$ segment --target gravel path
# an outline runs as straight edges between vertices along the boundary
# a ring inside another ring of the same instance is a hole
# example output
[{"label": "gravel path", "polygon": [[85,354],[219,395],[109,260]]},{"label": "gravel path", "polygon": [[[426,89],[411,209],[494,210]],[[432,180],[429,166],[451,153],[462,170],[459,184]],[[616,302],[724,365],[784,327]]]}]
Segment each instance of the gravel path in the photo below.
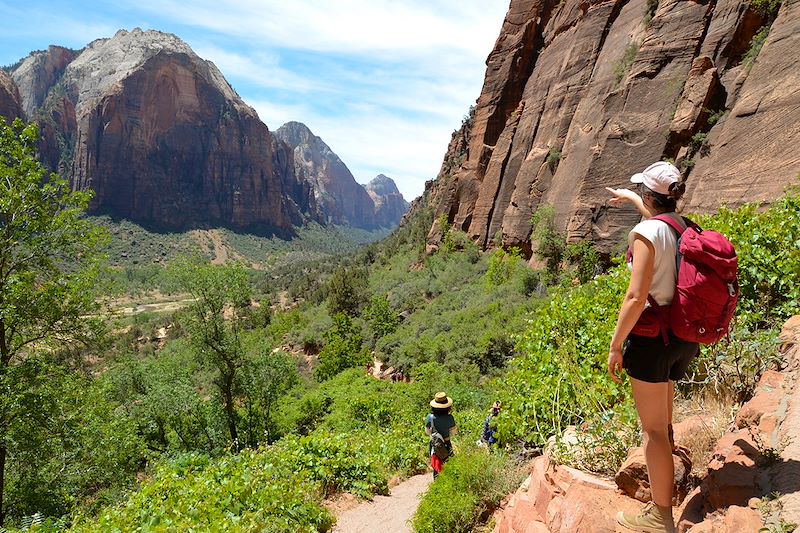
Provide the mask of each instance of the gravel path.
[{"label": "gravel path", "polygon": [[413,516],[418,506],[421,495],[425,492],[432,481],[432,475],[428,473],[414,476],[391,489],[389,496],[375,496],[373,502],[364,502],[353,508],[342,512],[337,517],[337,523],[331,533],[411,533],[412,529],[407,523]]}]

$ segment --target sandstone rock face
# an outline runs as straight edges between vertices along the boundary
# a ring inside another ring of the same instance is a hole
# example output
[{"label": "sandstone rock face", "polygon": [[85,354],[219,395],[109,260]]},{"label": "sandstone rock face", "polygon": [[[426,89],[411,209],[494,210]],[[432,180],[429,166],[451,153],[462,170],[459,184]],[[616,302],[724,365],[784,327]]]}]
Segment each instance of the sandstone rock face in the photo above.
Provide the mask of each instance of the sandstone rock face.
[{"label": "sandstone rock face", "polygon": [[[290,232],[293,225],[318,216],[310,185],[295,174],[292,152],[269,132],[252,108],[246,106],[213,64],[198,57],[186,44],[173,35],[136,29],[130,32],[120,31],[113,38],[94,41],[66,65],[56,82],[59,61],[69,55],[52,47],[43,58],[34,53],[13,74],[24,86],[22,101],[36,109],[43,134],[42,159],[69,176],[75,188],[92,188],[96,194],[91,208],[165,229],[181,229],[194,226],[223,225],[235,228],[261,228],[278,232]],[[32,63],[48,65],[40,73]],[[37,103],[42,93],[48,94],[40,107]]]},{"label": "sandstone rock face", "polygon": [[366,186],[358,184],[349,169],[321,138],[314,135],[306,125],[299,122],[288,122],[275,131],[275,136],[288,145],[293,152],[296,173],[308,180],[312,187],[317,205],[327,221],[334,224],[346,225],[367,229],[395,227],[409,208],[392,179],[381,174]]},{"label": "sandstone rock face", "polygon": [[29,117],[33,117],[44,102],[52,88],[56,85],[63,74],[68,64],[79,54],[75,51],[57,46],[51,46],[45,51],[33,52],[14,70],[13,77],[21,93],[24,110]]},{"label": "sandstone rock face", "polygon": [[307,126],[299,122],[288,122],[275,131],[275,135],[293,150],[296,173],[306,178],[312,185],[316,202],[329,223],[341,225],[349,225],[361,228],[370,229],[378,227],[375,218],[375,206],[373,200],[362,185],[357,183],[349,169],[322,139],[312,133]]},{"label": "sandstone rock face", "polygon": [[397,226],[402,218],[408,210],[410,205],[404,198],[398,189],[394,181],[386,175],[379,174],[364,187],[374,203],[374,214],[376,224],[380,227],[393,227]]},{"label": "sandstone rock face", "polygon": [[[800,91],[800,3],[783,2],[774,18],[751,9],[747,0],[722,0],[715,2],[661,0],[652,14],[647,0],[564,1],[512,0],[501,33],[488,59],[484,85],[477,103],[463,163],[433,184],[430,196],[437,216],[442,213],[483,247],[489,247],[498,233],[504,246],[518,246],[530,252],[530,218],[540,204],[554,205],[557,227],[564,231],[568,241],[591,240],[604,252],[614,248],[640,216],[632,209],[608,208],[606,187],[629,186],[629,176],[661,158],[685,159],[687,185],[686,212],[713,212],[723,203],[735,206],[745,201],[772,201],[800,172]],[[741,64],[754,34],[763,26],[770,26],[769,35],[751,70]],[[433,245],[439,236],[435,224],[428,237]],[[702,132],[702,149],[691,138]]]},{"label": "sandstone rock face", "polygon": [[4,70],[0,70],[0,117],[7,119],[8,123],[19,117],[24,117],[19,92],[16,85],[8,74]]}]

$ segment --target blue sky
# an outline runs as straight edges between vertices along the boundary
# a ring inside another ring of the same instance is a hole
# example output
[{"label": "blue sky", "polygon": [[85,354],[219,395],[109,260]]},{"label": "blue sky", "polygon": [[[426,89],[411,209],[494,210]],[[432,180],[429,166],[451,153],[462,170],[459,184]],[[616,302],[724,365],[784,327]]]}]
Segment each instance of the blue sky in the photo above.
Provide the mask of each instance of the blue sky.
[{"label": "blue sky", "polygon": [[149,0],[83,1],[0,0],[0,65],[10,65],[33,50],[46,48],[50,43],[80,49],[96,38],[112,36],[118,29],[153,29],[173,33],[188,43],[198,55],[215,63],[242,98],[257,111],[271,131],[291,120],[303,122],[341,157],[359,182],[365,183],[381,172],[393,178],[408,201],[422,193],[425,181],[436,176],[451,135],[480,93],[485,71],[485,61],[498,35],[510,0]]}]

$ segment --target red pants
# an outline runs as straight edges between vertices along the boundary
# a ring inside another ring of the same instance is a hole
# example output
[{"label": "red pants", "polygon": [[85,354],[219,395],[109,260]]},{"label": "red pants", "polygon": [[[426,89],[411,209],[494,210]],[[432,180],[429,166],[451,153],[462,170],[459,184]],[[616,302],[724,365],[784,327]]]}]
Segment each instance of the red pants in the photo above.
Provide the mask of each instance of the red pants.
[{"label": "red pants", "polygon": [[434,454],[431,457],[431,465],[433,469],[437,474],[441,472],[444,462],[439,457]]}]

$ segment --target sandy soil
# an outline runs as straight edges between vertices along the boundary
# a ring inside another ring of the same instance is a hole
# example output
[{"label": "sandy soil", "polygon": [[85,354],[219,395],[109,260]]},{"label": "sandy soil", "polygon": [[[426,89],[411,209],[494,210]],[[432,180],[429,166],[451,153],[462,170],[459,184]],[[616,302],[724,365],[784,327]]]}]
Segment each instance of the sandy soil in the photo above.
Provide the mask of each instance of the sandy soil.
[{"label": "sandy soil", "polygon": [[429,472],[412,477],[391,489],[389,496],[376,496],[372,502],[364,502],[350,509],[337,513],[337,523],[331,533],[412,533],[412,528],[406,523],[414,514],[418,506],[421,495],[425,492],[432,481],[432,476]]}]

